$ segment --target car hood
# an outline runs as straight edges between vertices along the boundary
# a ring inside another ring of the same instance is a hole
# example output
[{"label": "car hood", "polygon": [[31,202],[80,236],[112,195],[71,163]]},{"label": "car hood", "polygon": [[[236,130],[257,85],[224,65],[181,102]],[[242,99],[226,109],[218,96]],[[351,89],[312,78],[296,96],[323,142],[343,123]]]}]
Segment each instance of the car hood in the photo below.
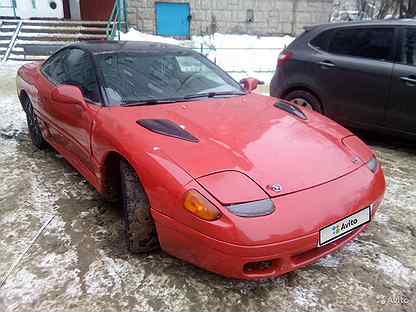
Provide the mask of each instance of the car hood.
[{"label": "car hood", "polygon": [[[115,108],[118,118],[122,118],[124,124],[135,128],[141,139],[147,137],[154,147],[160,149],[195,179],[225,171],[237,171],[248,177],[267,193],[271,197],[284,195],[316,186],[327,182],[349,173],[362,165],[353,152],[342,143],[342,139],[352,135],[349,131],[330,120],[316,113],[304,110],[308,120],[303,120],[274,106],[278,99],[254,94],[244,96],[231,98],[124,108]],[[138,125],[137,121],[146,119],[161,119],[171,121],[197,138],[199,142],[191,142],[155,133]]]}]

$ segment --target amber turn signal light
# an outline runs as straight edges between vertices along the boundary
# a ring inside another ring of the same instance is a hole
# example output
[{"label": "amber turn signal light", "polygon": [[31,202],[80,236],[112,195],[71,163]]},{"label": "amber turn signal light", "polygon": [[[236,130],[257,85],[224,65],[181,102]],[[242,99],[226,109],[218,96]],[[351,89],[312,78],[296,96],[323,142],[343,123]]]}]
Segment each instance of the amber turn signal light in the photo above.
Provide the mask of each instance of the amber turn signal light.
[{"label": "amber turn signal light", "polygon": [[204,197],[196,190],[191,190],[186,193],[184,203],[184,208],[193,214],[200,218],[204,220],[211,221],[217,220],[221,215],[220,211],[209,201]]}]

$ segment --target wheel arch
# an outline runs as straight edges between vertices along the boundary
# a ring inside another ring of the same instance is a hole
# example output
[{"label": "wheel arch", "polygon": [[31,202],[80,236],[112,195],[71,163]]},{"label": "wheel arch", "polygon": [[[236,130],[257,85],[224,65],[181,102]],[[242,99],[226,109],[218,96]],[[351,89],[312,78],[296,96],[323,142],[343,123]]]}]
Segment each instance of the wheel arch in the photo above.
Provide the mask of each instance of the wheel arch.
[{"label": "wheel arch", "polygon": [[27,113],[27,106],[26,108],[27,103],[26,100],[30,99],[30,98],[27,92],[23,89],[19,92],[18,97],[20,102],[22,106],[24,111]]},{"label": "wheel arch", "polygon": [[121,177],[119,168],[120,161],[124,160],[128,163],[134,168],[129,160],[124,156],[120,153],[116,151],[109,151],[104,157],[103,164],[101,168],[101,179],[102,191],[103,195],[109,199],[116,199],[120,196],[121,192]]},{"label": "wheel arch", "polygon": [[288,88],[283,92],[281,97],[284,98],[290,93],[294,91],[303,91],[308,92],[315,96],[318,100],[321,107],[323,113],[327,112],[323,103],[322,99],[311,87],[303,85],[293,85],[295,86],[291,86]]}]

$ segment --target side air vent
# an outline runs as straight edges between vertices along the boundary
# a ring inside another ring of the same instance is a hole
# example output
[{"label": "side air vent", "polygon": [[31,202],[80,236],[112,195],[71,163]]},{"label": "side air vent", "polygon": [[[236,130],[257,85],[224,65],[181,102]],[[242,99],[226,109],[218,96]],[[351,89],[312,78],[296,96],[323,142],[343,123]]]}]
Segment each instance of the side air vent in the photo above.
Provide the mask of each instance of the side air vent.
[{"label": "side air vent", "polygon": [[155,133],[180,139],[195,143],[199,143],[199,139],[195,137],[172,121],[164,119],[144,119],[136,121],[139,125]]},{"label": "side air vent", "polygon": [[275,102],[274,106],[287,112],[303,120],[307,120],[307,117],[300,109],[293,105],[292,104],[281,101],[280,101],[276,103]]}]

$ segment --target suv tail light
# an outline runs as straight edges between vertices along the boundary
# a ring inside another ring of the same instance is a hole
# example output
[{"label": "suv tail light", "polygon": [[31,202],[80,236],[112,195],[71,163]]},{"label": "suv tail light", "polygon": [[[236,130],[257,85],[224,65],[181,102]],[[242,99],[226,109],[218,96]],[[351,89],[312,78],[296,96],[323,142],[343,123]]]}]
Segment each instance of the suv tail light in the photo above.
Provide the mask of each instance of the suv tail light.
[{"label": "suv tail light", "polygon": [[289,51],[282,51],[278,58],[277,67],[279,67],[286,63],[287,62],[293,57],[293,53]]}]

